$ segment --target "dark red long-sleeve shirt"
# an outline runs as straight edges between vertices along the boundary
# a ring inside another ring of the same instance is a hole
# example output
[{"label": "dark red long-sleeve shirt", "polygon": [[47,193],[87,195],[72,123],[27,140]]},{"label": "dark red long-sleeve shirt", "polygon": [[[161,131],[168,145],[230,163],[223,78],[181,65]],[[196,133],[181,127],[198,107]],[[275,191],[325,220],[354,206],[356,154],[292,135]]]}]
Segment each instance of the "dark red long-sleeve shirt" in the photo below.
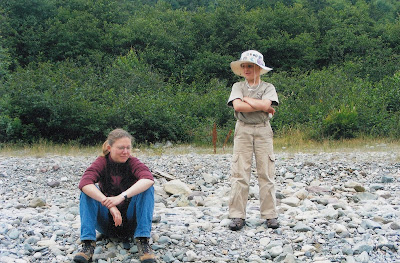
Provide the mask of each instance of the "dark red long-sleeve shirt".
[{"label": "dark red long-sleeve shirt", "polygon": [[[135,157],[130,156],[128,160],[124,163],[117,163],[112,160],[109,154],[106,157],[100,156],[87,168],[82,177],[79,184],[80,191],[85,185],[98,183],[101,191],[107,196],[114,196],[119,194],[141,179],[149,179],[154,181],[154,178],[148,167],[142,163]],[[105,180],[106,176],[109,176],[107,180],[112,184],[108,187],[105,187]],[[122,179],[127,176],[128,176],[127,181]]]}]

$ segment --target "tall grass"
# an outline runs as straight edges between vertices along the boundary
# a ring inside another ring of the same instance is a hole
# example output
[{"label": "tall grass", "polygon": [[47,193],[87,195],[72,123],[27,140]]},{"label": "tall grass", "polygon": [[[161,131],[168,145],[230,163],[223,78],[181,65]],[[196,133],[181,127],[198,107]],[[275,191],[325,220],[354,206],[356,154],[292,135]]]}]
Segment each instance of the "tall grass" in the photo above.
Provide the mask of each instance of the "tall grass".
[{"label": "tall grass", "polygon": [[38,141],[40,142],[29,144],[22,144],[18,143],[8,144],[0,144],[0,156],[31,156],[40,157],[56,155],[65,156],[82,156],[99,155],[101,152],[101,145],[95,146],[83,146],[76,143],[72,142],[65,144],[56,144],[52,142],[45,140]]},{"label": "tall grass", "polygon": [[340,151],[344,152],[361,151],[389,151],[400,152],[400,141],[390,138],[366,136],[367,135],[361,135],[355,138],[335,140],[331,139],[319,140],[315,140],[309,139],[309,137],[299,130],[291,130],[274,137],[274,146],[275,152],[333,152]]},{"label": "tall grass", "polygon": [[[334,140],[325,140],[317,141],[309,139],[299,130],[290,130],[282,134],[276,135],[274,139],[274,149],[276,153],[280,153],[287,152],[291,153],[302,152],[306,153],[325,152],[335,152],[340,151],[344,152],[363,151],[387,151],[400,152],[400,141],[386,138],[374,138],[366,136],[361,136],[352,139]],[[101,145],[83,146],[73,142],[66,144],[57,144],[43,140],[37,143],[29,144],[0,144],[0,156],[33,156],[40,157],[56,155],[65,156],[98,156],[101,152]],[[157,155],[180,155],[193,153],[200,154],[214,154],[214,147],[211,141],[209,145],[183,144],[177,144],[170,147],[166,147],[162,145],[149,145],[141,144],[135,145],[132,154],[136,156]],[[223,142],[218,142],[218,146],[215,150],[217,154],[232,154],[232,145],[231,141],[223,148]]]}]

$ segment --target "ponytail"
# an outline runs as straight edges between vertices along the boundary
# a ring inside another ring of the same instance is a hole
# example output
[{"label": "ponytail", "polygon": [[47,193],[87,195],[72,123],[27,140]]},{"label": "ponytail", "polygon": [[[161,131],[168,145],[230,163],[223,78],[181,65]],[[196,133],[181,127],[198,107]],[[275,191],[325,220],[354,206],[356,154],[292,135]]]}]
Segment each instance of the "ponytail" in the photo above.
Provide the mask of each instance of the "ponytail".
[{"label": "ponytail", "polygon": [[109,144],[108,145],[108,140],[107,140],[103,143],[102,148],[102,155],[100,156],[105,156],[109,153],[109,149],[108,151],[107,147]]}]

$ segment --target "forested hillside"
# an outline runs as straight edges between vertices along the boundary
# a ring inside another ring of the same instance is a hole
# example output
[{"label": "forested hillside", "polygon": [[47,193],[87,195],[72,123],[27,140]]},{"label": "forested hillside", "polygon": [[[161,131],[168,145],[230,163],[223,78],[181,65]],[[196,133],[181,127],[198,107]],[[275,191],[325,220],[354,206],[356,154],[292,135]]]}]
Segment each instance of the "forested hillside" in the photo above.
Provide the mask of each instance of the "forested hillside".
[{"label": "forested hillside", "polygon": [[258,49],[264,56],[266,64],[274,70],[263,76],[263,80],[274,83],[281,103],[271,124],[278,136],[297,129],[312,139],[336,139],[363,136],[382,136],[399,139],[400,132],[400,2],[396,0],[253,0],[204,0],[200,1],[178,0],[161,1],[129,0],[21,0],[0,2],[0,142],[34,142],[43,139],[59,143],[71,141],[86,144],[99,143],[112,128],[121,127],[130,131],[139,143],[149,143],[166,140],[181,142],[209,142],[213,123],[217,124],[220,144],[234,125],[233,111],[226,104],[232,84],[240,79],[230,71],[229,63],[239,58],[242,50]]}]

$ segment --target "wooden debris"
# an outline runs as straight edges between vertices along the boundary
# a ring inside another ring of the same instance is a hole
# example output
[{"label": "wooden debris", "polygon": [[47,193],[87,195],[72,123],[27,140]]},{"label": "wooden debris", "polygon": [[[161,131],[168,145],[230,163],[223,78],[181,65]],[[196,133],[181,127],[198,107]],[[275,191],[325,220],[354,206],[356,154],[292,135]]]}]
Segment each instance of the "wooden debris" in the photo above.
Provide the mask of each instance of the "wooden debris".
[{"label": "wooden debris", "polygon": [[165,172],[160,171],[156,170],[152,171],[153,176],[160,178],[165,178],[167,180],[173,180],[177,179],[173,176]]}]

